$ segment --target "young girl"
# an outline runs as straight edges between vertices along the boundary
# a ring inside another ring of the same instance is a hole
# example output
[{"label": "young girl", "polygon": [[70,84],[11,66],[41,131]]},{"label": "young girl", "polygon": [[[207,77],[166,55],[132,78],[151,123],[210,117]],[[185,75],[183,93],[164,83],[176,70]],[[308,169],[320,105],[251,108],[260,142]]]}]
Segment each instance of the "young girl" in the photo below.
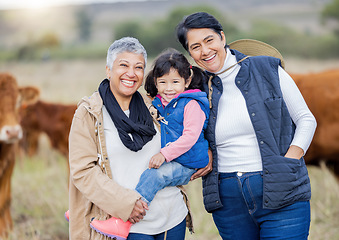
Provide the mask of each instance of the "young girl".
[{"label": "young girl", "polygon": [[[209,104],[205,93],[200,90],[205,75],[198,67],[192,67],[184,55],[174,49],[170,49],[159,56],[155,61],[153,69],[150,71],[146,79],[145,86],[146,91],[151,97],[155,97],[153,101],[153,105],[158,111],[158,119],[161,125],[161,151],[152,157],[149,163],[149,169],[144,171],[135,190],[142,196],[142,200],[150,204],[158,191],[166,187],[171,186],[184,185],[188,183],[193,173],[195,173],[196,169],[205,167],[209,163],[208,152],[208,144],[204,136],[204,131],[206,127],[209,114]],[[98,232],[106,236],[119,239],[125,239],[120,233],[122,229],[118,226],[123,223],[125,230],[125,236],[127,236],[132,223],[128,221],[125,223],[120,219],[112,218],[104,221],[94,220],[91,223],[91,227]]]}]

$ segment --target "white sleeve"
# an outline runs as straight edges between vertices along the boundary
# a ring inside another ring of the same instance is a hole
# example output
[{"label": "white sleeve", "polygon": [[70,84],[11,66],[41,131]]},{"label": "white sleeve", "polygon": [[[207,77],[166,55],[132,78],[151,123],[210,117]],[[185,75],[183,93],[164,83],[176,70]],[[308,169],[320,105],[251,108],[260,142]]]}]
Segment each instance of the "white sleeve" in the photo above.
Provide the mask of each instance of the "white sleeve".
[{"label": "white sleeve", "polygon": [[288,110],[291,117],[296,126],[295,134],[291,144],[299,147],[303,149],[305,154],[313,138],[317,123],[315,118],[309,109],[301,93],[296,85],[294,81],[289,75],[283,68],[279,67],[278,71],[279,75],[281,91]]}]

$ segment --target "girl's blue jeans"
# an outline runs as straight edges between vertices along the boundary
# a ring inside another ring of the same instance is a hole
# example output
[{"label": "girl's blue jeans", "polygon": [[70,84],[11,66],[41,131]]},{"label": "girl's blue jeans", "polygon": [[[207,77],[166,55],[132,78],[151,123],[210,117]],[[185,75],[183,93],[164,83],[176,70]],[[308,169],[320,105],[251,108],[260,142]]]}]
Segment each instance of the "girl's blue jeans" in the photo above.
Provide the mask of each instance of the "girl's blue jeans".
[{"label": "girl's blue jeans", "polygon": [[130,233],[127,239],[128,240],[164,240],[166,234],[166,240],[183,240],[185,239],[186,225],[186,220],[184,219],[181,223],[166,232],[167,233],[163,232],[155,235],[148,235],[136,233]]},{"label": "girl's blue jeans", "polygon": [[157,169],[154,168],[145,170],[142,174],[137,185],[135,190],[143,197],[142,199],[148,203],[152,201],[158,191],[166,187],[170,186],[187,185],[192,175],[196,170],[188,168],[174,161],[171,162],[165,162]]},{"label": "girl's blue jeans", "polygon": [[308,238],[310,222],[310,205],[309,201],[305,201],[297,202],[291,205],[278,209],[273,210],[269,209],[263,209],[263,183],[262,172],[254,172],[250,173],[220,173],[219,182],[219,187],[220,195],[223,207],[217,210],[212,213],[213,218],[222,239],[239,240],[283,239],[304,240]]}]

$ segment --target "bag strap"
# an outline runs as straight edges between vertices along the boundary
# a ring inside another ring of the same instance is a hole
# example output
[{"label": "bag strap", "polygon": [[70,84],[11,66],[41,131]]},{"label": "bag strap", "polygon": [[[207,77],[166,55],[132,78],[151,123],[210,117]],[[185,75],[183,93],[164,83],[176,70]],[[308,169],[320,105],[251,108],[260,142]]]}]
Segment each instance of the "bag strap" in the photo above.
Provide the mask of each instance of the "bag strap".
[{"label": "bag strap", "polygon": [[209,77],[208,84],[209,94],[208,92],[208,97],[210,109],[212,108],[212,95],[213,91],[212,84],[212,79],[213,77],[224,73],[232,68],[246,59],[250,57],[248,56],[247,56],[243,58],[236,63],[232,65],[223,71],[217,74],[214,74]]}]

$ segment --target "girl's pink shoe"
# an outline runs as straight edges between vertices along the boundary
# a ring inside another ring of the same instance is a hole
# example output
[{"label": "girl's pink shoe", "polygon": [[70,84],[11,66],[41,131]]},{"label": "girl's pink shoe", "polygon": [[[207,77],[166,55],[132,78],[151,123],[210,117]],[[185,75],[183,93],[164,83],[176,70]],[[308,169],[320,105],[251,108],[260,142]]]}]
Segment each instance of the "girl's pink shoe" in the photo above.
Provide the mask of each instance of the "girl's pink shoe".
[{"label": "girl's pink shoe", "polygon": [[112,218],[105,220],[102,221],[94,219],[90,224],[90,227],[99,233],[111,238],[115,238],[118,240],[126,240],[130,230],[132,223],[128,221],[126,222],[120,219],[112,217]]},{"label": "girl's pink shoe", "polygon": [[64,215],[66,220],[69,222],[69,210],[67,210]]}]

